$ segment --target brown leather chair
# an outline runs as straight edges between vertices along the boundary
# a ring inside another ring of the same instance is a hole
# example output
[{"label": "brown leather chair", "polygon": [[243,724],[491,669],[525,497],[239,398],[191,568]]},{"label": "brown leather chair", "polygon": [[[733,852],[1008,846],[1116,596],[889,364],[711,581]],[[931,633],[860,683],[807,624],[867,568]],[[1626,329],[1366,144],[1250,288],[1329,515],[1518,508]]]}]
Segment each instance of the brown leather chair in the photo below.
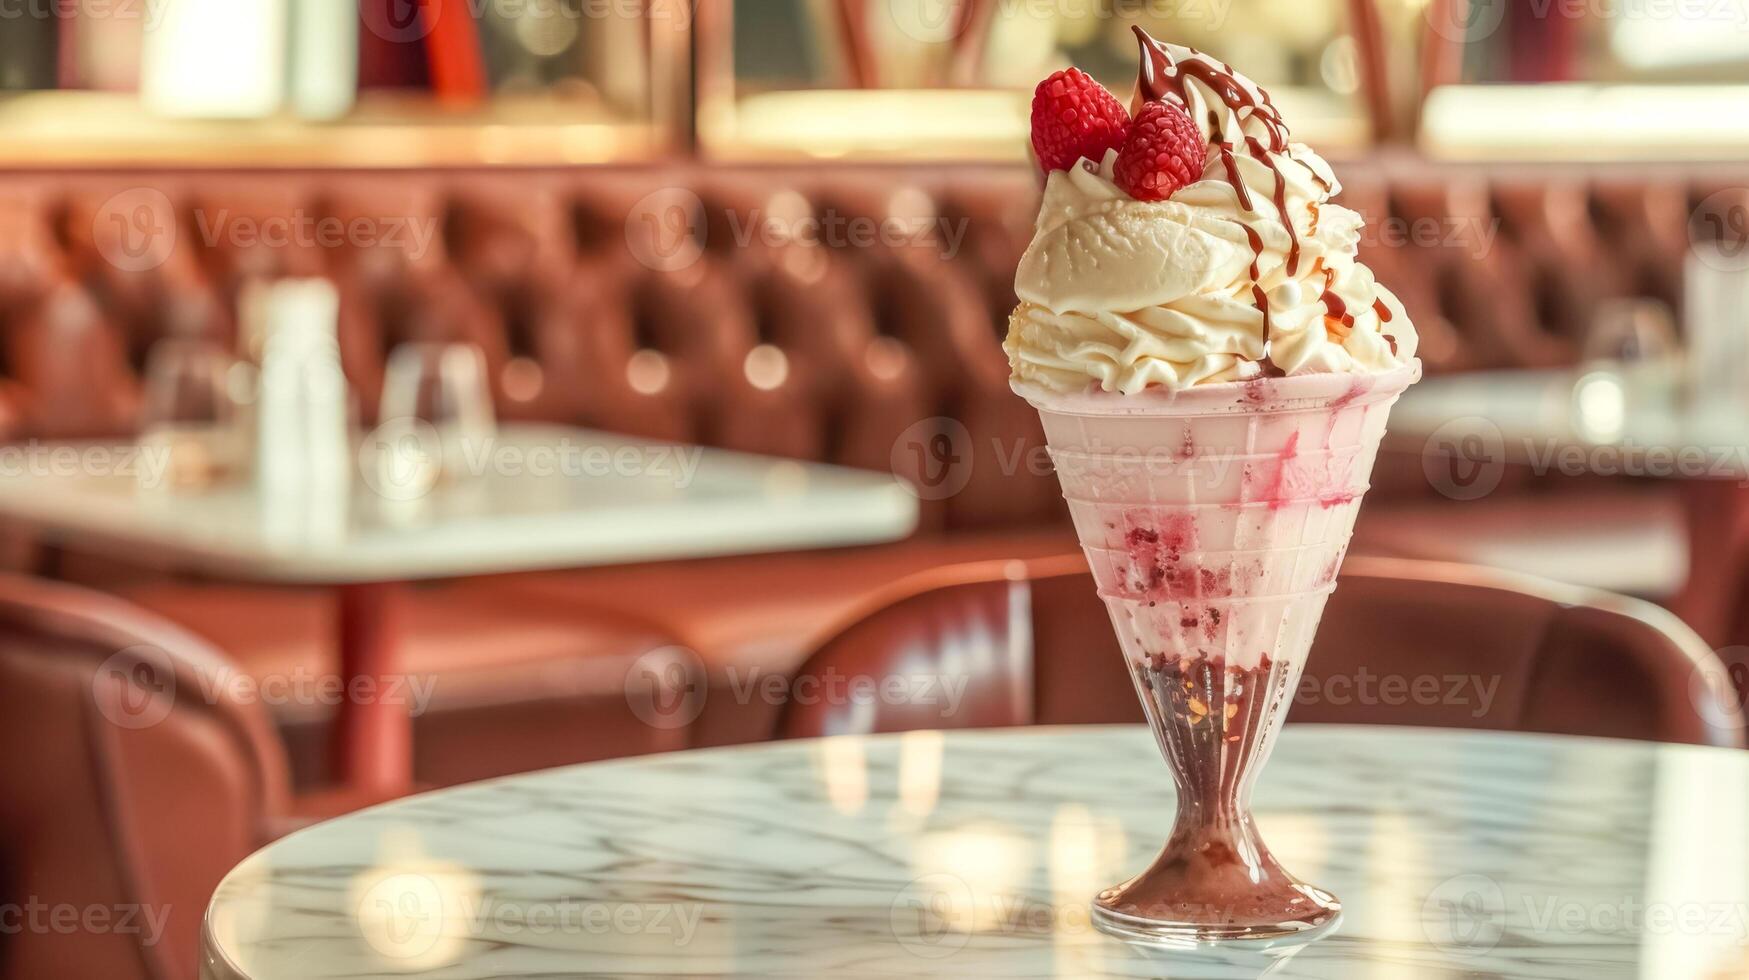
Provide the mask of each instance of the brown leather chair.
[{"label": "brown leather chair", "polygon": [[[1385,558],[1352,558],[1330,600],[1290,720],[1300,722],[1396,724],[1607,736],[1742,747],[1744,716],[1721,677],[1717,658],[1672,614],[1646,602],[1473,567]],[[1079,555],[1030,562],[978,563],[915,577],[887,601],[823,644],[795,676],[775,731],[783,737],[939,728],[1141,721],[1140,709],[1104,608]]]},{"label": "brown leather chair", "polygon": [[[118,600],[64,585],[0,576],[0,739],[10,750],[0,755],[0,907],[25,910],[20,930],[0,936],[0,978],[101,977],[113,980],[188,980],[195,972],[199,923],[209,895],[225,871],[275,834],[289,802],[285,757],[264,709],[234,697],[226,681],[235,668],[204,641]],[[72,914],[99,927],[63,928]]]},{"label": "brown leather chair", "polygon": [[[208,898],[224,873],[259,846],[292,829],[378,801],[344,792],[292,797],[286,756],[268,711],[246,683],[248,676],[210,644],[165,620],[117,598],[58,583],[0,574],[0,742],[9,748],[0,757],[0,909],[17,910],[0,931],[0,980],[66,977],[130,980],[191,980],[195,973],[199,924]],[[637,677],[614,676],[622,707],[642,713],[647,728],[663,724],[634,694],[683,718],[685,692],[669,689],[688,662],[676,651],[659,651],[640,661]],[[516,704],[470,719],[480,741],[493,729],[516,724]],[[67,927],[69,915],[90,926]]]}]

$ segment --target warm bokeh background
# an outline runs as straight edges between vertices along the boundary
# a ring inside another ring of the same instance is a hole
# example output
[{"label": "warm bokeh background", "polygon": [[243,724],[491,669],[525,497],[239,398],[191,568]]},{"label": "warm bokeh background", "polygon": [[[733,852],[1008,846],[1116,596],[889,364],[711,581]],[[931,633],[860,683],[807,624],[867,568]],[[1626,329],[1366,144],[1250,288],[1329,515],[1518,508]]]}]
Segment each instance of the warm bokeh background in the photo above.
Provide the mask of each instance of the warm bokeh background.
[{"label": "warm bokeh background", "polygon": [[[409,599],[402,668],[441,681],[414,727],[415,780],[430,786],[613,756],[769,738],[784,705],[735,691],[750,676],[788,677],[847,622],[904,591],[907,577],[958,563],[1070,555],[1075,540],[1048,465],[1034,413],[1008,391],[1001,340],[1040,185],[1026,154],[1030,88],[1052,69],[1077,63],[1126,98],[1135,72],[1131,23],[1227,59],[1271,91],[1297,135],[1333,160],[1349,204],[1372,223],[1361,252],[1416,320],[1428,375],[1660,362],[1704,332],[1741,335],[1744,304],[1693,300],[1694,244],[1749,245],[1749,7],[1741,0],[1663,6],[1594,0],[690,0],[159,0],[135,4],[72,0],[0,22],[0,432],[10,443],[133,436],[141,428],[149,354],[164,339],[198,340],[248,357],[237,305],[250,281],[319,276],[339,289],[339,344],[358,422],[375,424],[389,352],[409,340],[476,344],[500,421],[544,421],[895,473],[919,487],[922,527],[907,541],[864,547],[474,578],[416,586]],[[1653,599],[1678,611],[1729,662],[1742,664],[1746,514],[1734,482],[1627,476],[1493,458],[1499,485],[1476,496],[1449,480],[1452,448],[1424,436],[1390,443],[1356,536],[1356,554],[1465,562]],[[185,627],[251,676],[332,673],[338,654],[327,592],[217,580],[149,555],[92,555],[19,531],[6,540],[11,567],[101,591]],[[361,802],[329,799],[332,709],[292,703],[267,712],[296,794],[316,814]],[[699,711],[656,725],[628,701],[628,681],[654,657]],[[1631,674],[1593,690],[1623,735],[1657,735]],[[1028,721],[1087,720],[1101,712],[1068,678]],[[1377,620],[1332,612],[1340,636],[1366,636]]]}]

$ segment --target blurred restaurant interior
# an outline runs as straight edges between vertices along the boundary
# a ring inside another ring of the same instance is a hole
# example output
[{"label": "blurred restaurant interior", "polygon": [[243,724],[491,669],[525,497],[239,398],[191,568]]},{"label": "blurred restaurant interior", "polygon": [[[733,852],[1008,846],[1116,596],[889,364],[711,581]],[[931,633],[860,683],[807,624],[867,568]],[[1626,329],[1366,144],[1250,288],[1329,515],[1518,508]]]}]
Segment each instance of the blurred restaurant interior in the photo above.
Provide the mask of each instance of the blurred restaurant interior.
[{"label": "blurred restaurant interior", "polygon": [[[1294,722],[1504,730],[1742,748],[1749,635],[1749,5],[1549,0],[20,0],[0,21],[0,726],[0,903],[166,908],[152,942],[116,930],[0,929],[0,978],[190,978],[202,956],[202,913],[223,876],[257,849],[307,827],[414,793],[574,764],[821,735],[1142,721],[1031,407],[1012,393],[1002,345],[1042,186],[1028,153],[1028,109],[1039,78],[1077,64],[1127,101],[1138,26],[1244,68],[1330,163],[1367,226],[1359,253],[1415,320],[1426,377],[1397,405],[1308,674],[1488,672],[1502,683],[1488,710],[1408,699],[1301,701]],[[955,712],[834,694],[832,680],[934,670],[970,678]],[[1695,676],[1718,671],[1719,710],[1696,709]]]}]

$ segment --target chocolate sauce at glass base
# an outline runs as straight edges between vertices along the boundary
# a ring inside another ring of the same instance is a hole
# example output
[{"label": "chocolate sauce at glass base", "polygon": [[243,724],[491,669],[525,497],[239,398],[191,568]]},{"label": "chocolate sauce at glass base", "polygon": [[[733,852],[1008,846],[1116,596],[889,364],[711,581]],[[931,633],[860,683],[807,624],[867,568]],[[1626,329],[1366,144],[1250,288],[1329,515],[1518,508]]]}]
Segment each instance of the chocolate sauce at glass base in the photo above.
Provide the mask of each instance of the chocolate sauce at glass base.
[{"label": "chocolate sauce at glass base", "polygon": [[1296,672],[1264,655],[1258,666],[1244,669],[1228,666],[1223,658],[1186,660],[1155,654],[1135,667],[1137,685],[1163,746],[1171,758],[1178,794],[1177,816],[1171,836],[1155,863],[1131,881],[1101,897],[1100,904],[1122,914],[1209,926],[1266,927],[1315,917],[1330,900],[1284,871],[1260,838],[1250,813],[1248,794],[1285,712]]}]

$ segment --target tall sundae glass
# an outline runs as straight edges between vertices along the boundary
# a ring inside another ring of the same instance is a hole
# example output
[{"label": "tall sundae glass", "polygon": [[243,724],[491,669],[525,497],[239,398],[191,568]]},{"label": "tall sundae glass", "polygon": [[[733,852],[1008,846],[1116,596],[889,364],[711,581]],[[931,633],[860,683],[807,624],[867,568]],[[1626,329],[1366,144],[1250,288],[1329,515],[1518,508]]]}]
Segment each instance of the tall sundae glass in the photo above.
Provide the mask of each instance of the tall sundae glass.
[{"label": "tall sundae glass", "polygon": [[1140,941],[1259,939],[1308,932],[1335,922],[1341,906],[1333,895],[1297,879],[1273,858],[1250,814],[1250,792],[1282,724],[1347,546],[1391,406],[1420,373],[1415,333],[1397,300],[1356,259],[1361,219],[1331,200],[1339,186],[1324,160],[1288,135],[1267,94],[1229,67],[1192,49],[1159,43],[1140,31],[1142,75],[1129,110],[1079,71],[1061,72],[1041,84],[1033,106],[1034,146],[1048,179],[1038,229],[1017,275],[1018,306],[1007,339],[1014,389],[1038,409],[1065,497],[1147,717],[1177,784],[1177,817],[1160,855],[1147,869],[1094,898],[1094,921],[1108,932]]}]

